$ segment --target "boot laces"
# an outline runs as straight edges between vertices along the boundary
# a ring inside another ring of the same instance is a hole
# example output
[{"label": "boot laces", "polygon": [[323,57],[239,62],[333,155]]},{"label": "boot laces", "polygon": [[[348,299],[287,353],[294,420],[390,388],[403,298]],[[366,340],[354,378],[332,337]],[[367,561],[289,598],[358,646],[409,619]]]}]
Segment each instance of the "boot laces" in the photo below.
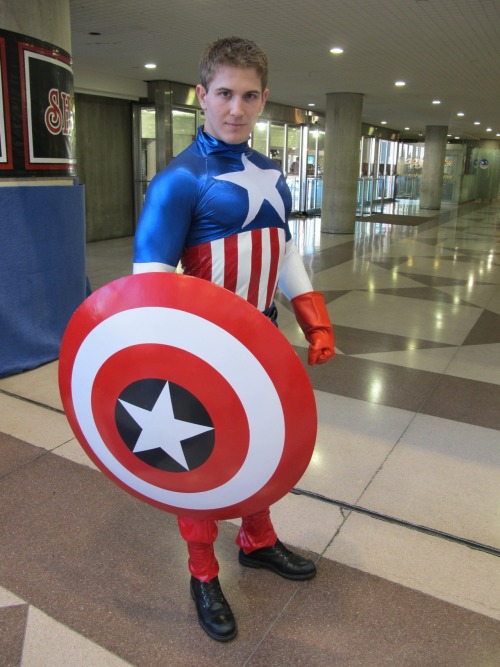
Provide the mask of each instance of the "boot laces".
[{"label": "boot laces", "polygon": [[225,601],[218,579],[214,579],[209,582],[202,583],[201,587],[201,591],[203,596],[204,606],[215,609],[221,608],[224,605]]}]

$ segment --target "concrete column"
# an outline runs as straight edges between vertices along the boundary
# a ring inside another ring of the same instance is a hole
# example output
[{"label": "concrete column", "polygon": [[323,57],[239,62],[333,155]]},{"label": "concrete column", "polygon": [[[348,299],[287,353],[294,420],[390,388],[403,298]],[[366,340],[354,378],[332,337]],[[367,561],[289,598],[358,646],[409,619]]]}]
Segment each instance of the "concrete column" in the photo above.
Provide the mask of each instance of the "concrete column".
[{"label": "concrete column", "polygon": [[58,46],[71,54],[71,33],[69,0],[0,0],[0,27],[5,30],[23,34]]},{"label": "concrete column", "polygon": [[359,159],[363,95],[356,93],[329,93],[327,97],[325,137],[325,151],[322,206],[322,231],[328,233],[354,233],[359,171]]},{"label": "concrete column", "polygon": [[447,126],[426,126],[425,137],[425,150],[422,177],[422,185],[420,199],[420,209],[440,210],[441,206],[441,202],[442,188],[448,128]]},{"label": "concrete column", "polygon": [[[13,150],[12,165],[3,170],[0,176],[0,209],[8,225],[0,225],[0,246],[2,250],[2,261],[0,265],[0,319],[2,323],[0,337],[0,377],[30,369],[58,357],[62,336],[71,316],[86,296],[85,255],[85,214],[84,187],[74,182],[74,178],[62,168],[59,176],[49,169],[41,175],[22,168],[22,152]],[[0,0],[0,26],[8,40],[23,39],[38,41],[71,54],[70,0]],[[22,107],[20,92],[9,100],[10,104],[5,107],[15,118],[15,123],[20,123],[27,109]],[[9,82],[20,88],[21,84],[11,53],[7,50],[6,63]],[[37,124],[35,132],[44,132],[43,139],[50,130],[47,125],[41,130]],[[17,131],[11,123],[12,137]]]}]

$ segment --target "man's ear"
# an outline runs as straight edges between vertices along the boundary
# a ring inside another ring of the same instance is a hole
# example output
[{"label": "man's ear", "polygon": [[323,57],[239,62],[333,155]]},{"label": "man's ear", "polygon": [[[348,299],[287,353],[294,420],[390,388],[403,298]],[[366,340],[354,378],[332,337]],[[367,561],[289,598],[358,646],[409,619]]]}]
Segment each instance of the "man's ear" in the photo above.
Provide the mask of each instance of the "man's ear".
[{"label": "man's ear", "polygon": [[265,89],[262,94],[262,101],[261,108],[259,113],[262,113],[263,110],[269,94],[269,89]]},{"label": "man's ear", "polygon": [[197,84],[196,89],[196,93],[200,103],[202,109],[206,109],[206,104],[205,99],[207,92],[205,88],[200,84]]}]

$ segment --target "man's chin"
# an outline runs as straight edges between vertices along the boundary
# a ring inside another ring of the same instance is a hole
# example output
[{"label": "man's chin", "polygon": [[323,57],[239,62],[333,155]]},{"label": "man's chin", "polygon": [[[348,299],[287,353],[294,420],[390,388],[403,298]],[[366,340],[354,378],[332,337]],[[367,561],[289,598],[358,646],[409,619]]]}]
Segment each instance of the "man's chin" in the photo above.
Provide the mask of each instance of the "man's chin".
[{"label": "man's chin", "polygon": [[229,128],[225,128],[222,136],[222,140],[226,143],[233,144],[238,144],[247,141],[250,135],[247,128],[237,128],[233,129]]}]

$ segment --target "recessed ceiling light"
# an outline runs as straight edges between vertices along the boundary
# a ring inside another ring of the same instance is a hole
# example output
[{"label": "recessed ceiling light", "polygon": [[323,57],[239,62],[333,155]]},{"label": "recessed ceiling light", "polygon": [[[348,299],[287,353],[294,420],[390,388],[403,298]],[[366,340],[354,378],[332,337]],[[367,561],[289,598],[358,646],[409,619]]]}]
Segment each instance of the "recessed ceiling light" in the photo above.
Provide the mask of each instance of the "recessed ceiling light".
[{"label": "recessed ceiling light", "polygon": [[410,127],[406,127],[403,129],[407,130],[410,130]]},{"label": "recessed ceiling light", "polygon": [[455,136],[455,137],[453,138],[457,140],[461,138],[459,136]]},{"label": "recessed ceiling light", "polygon": [[383,120],[385,121],[381,121],[381,124],[387,124],[387,121]]},{"label": "recessed ceiling light", "polygon": [[333,54],[340,54],[344,52],[343,48],[339,47],[334,47],[330,49],[330,52]]},{"label": "recessed ceiling light", "polygon": [[310,107],[314,107],[316,106],[315,103],[308,103],[309,108]]},{"label": "recessed ceiling light", "polygon": [[401,80],[395,82],[395,86],[401,87],[406,85],[406,82]]},{"label": "recessed ceiling light", "polygon": [[480,125],[480,122],[479,121],[475,121],[474,124],[475,125]]},{"label": "recessed ceiling light", "polygon": [[154,69],[158,66],[156,64],[152,63],[147,63],[146,65],[145,63],[145,68],[148,69]]},{"label": "recessed ceiling light", "polygon": [[436,105],[441,104],[441,101],[437,99],[436,99],[432,101],[432,104]]},{"label": "recessed ceiling light", "polygon": [[487,127],[486,132],[491,132],[492,130],[492,128],[488,128]]},{"label": "recessed ceiling light", "polygon": [[465,115],[464,112],[459,112],[458,111],[457,116],[461,117]]}]

